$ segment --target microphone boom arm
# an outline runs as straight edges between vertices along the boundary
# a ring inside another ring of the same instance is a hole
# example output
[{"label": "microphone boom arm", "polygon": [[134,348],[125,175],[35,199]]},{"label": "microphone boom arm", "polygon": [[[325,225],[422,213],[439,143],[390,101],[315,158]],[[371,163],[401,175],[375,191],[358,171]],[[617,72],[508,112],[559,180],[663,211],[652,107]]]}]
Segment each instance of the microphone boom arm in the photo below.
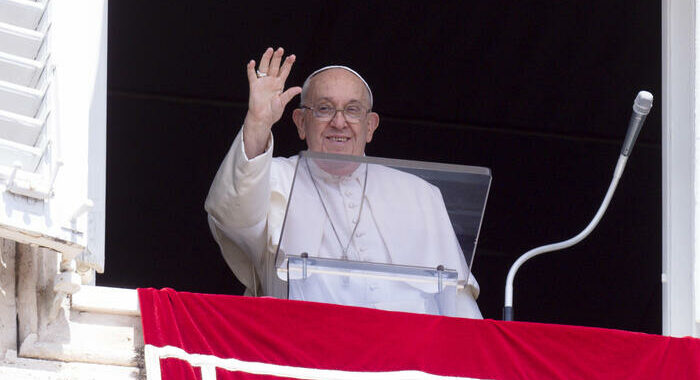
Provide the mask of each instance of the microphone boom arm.
[{"label": "microphone boom arm", "polygon": [[512,321],[514,317],[513,306],[513,286],[514,278],[519,268],[528,260],[540,254],[556,251],[570,247],[585,239],[595,228],[603,216],[611,200],[626,165],[627,160],[630,154],[645,120],[652,107],[653,101],[653,95],[646,91],[640,91],[635,99],[633,107],[633,111],[620,155],[614,171],[613,177],[603,201],[594,217],[585,229],[575,236],[567,240],[556,243],[545,245],[531,250],[520,256],[511,267],[508,273],[506,281],[504,309],[503,310],[503,319],[506,321]]},{"label": "microphone boom arm", "polygon": [[503,317],[505,321],[512,321],[514,316],[513,309],[513,284],[515,276],[519,268],[528,260],[540,254],[556,251],[570,247],[578,243],[587,237],[595,228],[603,216],[611,200],[626,165],[627,160],[627,156],[620,155],[616,165],[612,180],[603,201],[594,217],[585,229],[575,236],[567,240],[538,247],[531,250],[520,256],[511,267],[508,273],[506,281],[505,298]]}]

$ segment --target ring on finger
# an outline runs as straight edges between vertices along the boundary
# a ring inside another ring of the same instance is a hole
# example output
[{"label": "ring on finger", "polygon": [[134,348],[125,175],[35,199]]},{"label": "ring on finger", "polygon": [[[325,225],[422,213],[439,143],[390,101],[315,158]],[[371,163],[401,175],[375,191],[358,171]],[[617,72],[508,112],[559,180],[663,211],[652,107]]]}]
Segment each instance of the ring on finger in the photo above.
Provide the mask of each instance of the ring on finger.
[{"label": "ring on finger", "polygon": [[256,74],[258,78],[262,78],[267,76],[269,74],[259,71],[260,70],[256,70]]}]

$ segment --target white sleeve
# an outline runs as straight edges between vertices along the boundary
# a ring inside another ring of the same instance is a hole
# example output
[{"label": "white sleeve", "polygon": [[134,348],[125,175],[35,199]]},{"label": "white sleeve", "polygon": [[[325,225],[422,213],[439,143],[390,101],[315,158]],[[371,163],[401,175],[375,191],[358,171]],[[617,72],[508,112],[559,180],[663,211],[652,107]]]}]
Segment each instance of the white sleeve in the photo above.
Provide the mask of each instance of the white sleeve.
[{"label": "white sleeve", "polygon": [[[266,241],[265,230],[270,198],[270,167],[272,159],[273,142],[271,138],[264,153],[252,159],[246,157],[244,149],[241,128],[214,179],[205,202],[205,207],[213,234],[220,246],[223,254],[230,266],[232,262],[240,263],[244,258],[227,256],[246,254],[251,264],[257,264],[265,248]],[[238,249],[225,249],[232,244],[222,244],[222,232],[225,237],[233,242]],[[231,267],[235,274],[242,280],[238,274],[239,269]]]}]

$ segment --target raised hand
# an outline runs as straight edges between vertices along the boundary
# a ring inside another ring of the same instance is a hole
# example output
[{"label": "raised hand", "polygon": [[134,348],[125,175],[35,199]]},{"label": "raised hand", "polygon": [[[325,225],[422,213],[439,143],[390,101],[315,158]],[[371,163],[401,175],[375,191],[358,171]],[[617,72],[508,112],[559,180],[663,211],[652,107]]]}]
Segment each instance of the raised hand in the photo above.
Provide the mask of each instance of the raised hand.
[{"label": "raised hand", "polygon": [[276,50],[268,48],[262,56],[257,71],[255,67],[256,63],[253,59],[247,64],[247,75],[249,83],[249,107],[244,123],[243,134],[246,156],[252,158],[264,152],[269,138],[272,125],[280,119],[286,106],[292,98],[301,92],[301,87],[294,87],[284,90],[285,83],[296,57],[292,55],[287,56],[282,64],[282,59],[284,52],[283,47]]}]

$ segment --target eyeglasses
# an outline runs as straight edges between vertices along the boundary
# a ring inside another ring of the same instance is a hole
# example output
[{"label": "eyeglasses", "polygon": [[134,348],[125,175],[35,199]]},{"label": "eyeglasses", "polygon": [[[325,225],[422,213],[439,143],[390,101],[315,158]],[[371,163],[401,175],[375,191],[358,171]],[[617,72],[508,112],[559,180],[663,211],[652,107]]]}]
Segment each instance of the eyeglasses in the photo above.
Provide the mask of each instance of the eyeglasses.
[{"label": "eyeglasses", "polygon": [[315,118],[321,121],[329,121],[333,119],[338,111],[342,112],[345,119],[349,122],[359,122],[371,110],[366,109],[362,106],[357,104],[352,104],[348,105],[343,109],[337,109],[333,106],[328,104],[322,104],[316,107],[300,106],[300,108],[311,110]]}]

